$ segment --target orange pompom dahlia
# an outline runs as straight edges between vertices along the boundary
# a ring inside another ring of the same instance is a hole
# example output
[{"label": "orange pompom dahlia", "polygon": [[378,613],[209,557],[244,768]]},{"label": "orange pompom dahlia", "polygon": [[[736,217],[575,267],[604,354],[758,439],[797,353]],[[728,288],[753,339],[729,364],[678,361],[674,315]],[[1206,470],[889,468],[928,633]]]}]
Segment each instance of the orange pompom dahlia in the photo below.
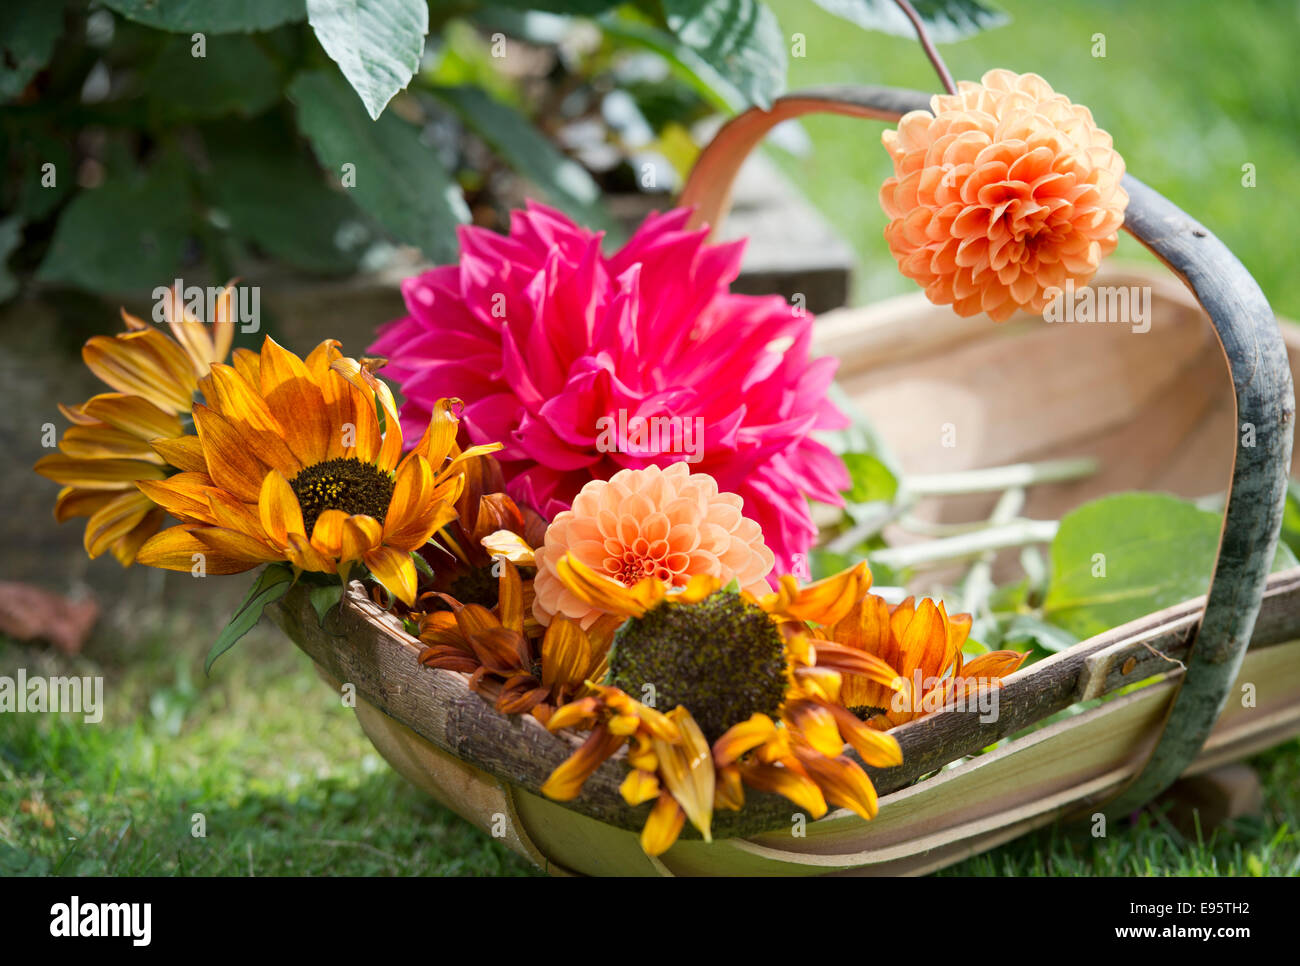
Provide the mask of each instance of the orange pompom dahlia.
[{"label": "orange pompom dahlia", "polygon": [[715,480],[707,474],[689,472],[689,465],[681,461],[661,470],[658,466],[618,471],[607,481],[589,481],[575,498],[572,509],[559,513],[547,529],[544,546],[536,551],[535,616],[541,624],[548,624],[552,615],[562,614],[589,628],[601,612],[563,585],[558,575],[558,562],[568,554],[596,572],[632,587],[648,577],[673,587],[684,587],[693,576],[709,576],[724,584],[736,579],[741,589],[757,594],[770,590],[765,579],[774,566],[774,553],[765,545],[759,524],[742,515],[743,500],[737,495],[719,491]]},{"label": "orange pompom dahlia", "polygon": [[961,82],[955,95],[936,95],[932,100],[933,113],[910,111],[882,139],[893,160],[895,172],[881,187],[880,202],[890,220],[884,235],[903,274],[921,284],[932,303],[951,304],[962,317],[984,312],[1001,322],[1021,308],[1040,313],[1067,281],[1078,287],[1088,284],[1103,257],[1115,248],[1128,197],[1121,185],[1125,165],[1107,133],[1097,127],[1088,109],[1055,92],[1041,76],[998,69],[985,74],[980,84]]}]

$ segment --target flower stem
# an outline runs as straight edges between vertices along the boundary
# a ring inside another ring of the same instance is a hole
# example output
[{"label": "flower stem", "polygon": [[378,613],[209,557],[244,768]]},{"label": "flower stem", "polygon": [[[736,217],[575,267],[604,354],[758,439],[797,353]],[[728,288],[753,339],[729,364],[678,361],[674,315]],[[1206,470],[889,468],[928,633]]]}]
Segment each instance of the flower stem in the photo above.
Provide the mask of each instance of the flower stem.
[{"label": "flower stem", "polygon": [[[961,610],[975,615],[985,609],[994,588],[992,568],[997,551],[989,550],[980,555],[971,566],[961,586],[962,601]],[[1004,526],[1014,521],[1024,506],[1025,490],[1018,487],[1005,491],[999,500],[989,520],[990,526]]]},{"label": "flower stem", "polygon": [[1041,543],[1048,543],[1054,538],[1059,527],[1058,521],[1018,520],[1003,526],[996,526],[973,533],[949,538],[884,549],[870,555],[870,562],[898,569],[946,562],[976,557],[986,552]]},{"label": "flower stem", "polygon": [[912,4],[906,0],[894,0],[910,21],[916,31],[921,44],[928,58],[934,67],[948,94],[957,94],[956,86],[952,76],[942,58],[930,39],[922,21]]},{"label": "flower stem", "polygon": [[1091,475],[1097,468],[1097,461],[1090,458],[1078,458],[1016,464],[948,473],[907,476],[904,481],[908,494],[915,497],[999,491],[1042,483],[1067,481]]}]

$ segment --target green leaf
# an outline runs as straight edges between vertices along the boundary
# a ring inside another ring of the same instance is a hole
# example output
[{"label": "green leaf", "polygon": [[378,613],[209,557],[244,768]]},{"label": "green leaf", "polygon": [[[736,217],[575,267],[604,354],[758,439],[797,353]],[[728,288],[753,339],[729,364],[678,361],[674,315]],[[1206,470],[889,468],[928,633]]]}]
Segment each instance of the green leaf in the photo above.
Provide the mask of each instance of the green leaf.
[{"label": "green leaf", "polygon": [[377,119],[393,96],[407,85],[419,65],[429,24],[427,0],[306,0],[307,14],[312,28],[325,51],[339,66],[344,76],[360,97],[372,119]]},{"label": "green leaf", "polygon": [[869,453],[845,453],[842,458],[851,478],[851,487],[845,497],[848,502],[858,504],[877,502],[889,502],[893,500],[898,490],[898,479],[880,459]]},{"label": "green leaf", "polygon": [[313,71],[299,74],[289,87],[289,96],[297,105],[299,127],[310,141],[321,164],[337,178],[348,164],[355,175],[355,186],[346,188],[356,203],[371,214],[398,240],[418,246],[434,261],[451,262],[458,253],[455,226],[469,220],[469,211],[459,189],[443,169],[433,151],[421,142],[417,128],[390,113],[372,122],[348,88],[329,72]]},{"label": "green leaf", "polygon": [[216,206],[229,218],[231,231],[243,240],[296,267],[323,274],[352,272],[374,235],[353,202],[340,191],[331,189],[308,159],[291,154],[247,151],[240,153],[219,153],[213,157],[208,189]]},{"label": "green leaf", "polygon": [[63,28],[63,3],[58,0],[6,0],[4,12],[0,19],[0,100],[8,100],[20,94],[39,70],[48,62]]},{"label": "green leaf", "polygon": [[[1048,621],[1083,639],[1142,616],[1205,593],[1215,562],[1222,518],[1169,495],[1130,493],[1103,498],[1082,506],[1064,517],[1051,548],[1052,575],[1042,613]],[[1275,557],[1275,569],[1288,565],[1284,554]]]},{"label": "green leaf", "polygon": [[148,26],[172,32],[200,32],[216,34],[239,32],[265,31],[285,23],[300,21],[306,17],[305,0],[102,0],[103,4],[129,19]]},{"label": "green leaf", "polygon": [[21,216],[15,215],[0,221],[0,302],[6,301],[16,293],[19,287],[17,278],[9,271],[7,263],[10,256],[21,243],[23,235],[23,221]]},{"label": "green leaf", "polygon": [[599,187],[583,166],[563,153],[524,116],[511,107],[491,97],[481,89],[469,86],[435,88],[432,92],[456,111],[467,127],[474,131],[517,171],[543,191],[549,200],[587,227],[614,230],[616,226],[602,205]]},{"label": "green leaf", "polygon": [[1009,621],[1002,635],[1002,641],[1007,644],[1014,642],[1031,642],[1044,650],[1054,653],[1068,648],[1079,642],[1077,638],[1067,630],[1049,623],[1029,614],[1018,614]]},{"label": "green leaf", "polygon": [[784,90],[787,56],[785,40],[776,17],[769,8],[757,0],[664,0],[663,5],[668,28],[684,44],[695,51],[722,76],[735,86],[750,103],[766,108]]},{"label": "green leaf", "polygon": [[417,551],[411,551],[411,558],[418,572],[432,580],[435,578],[435,574],[431,566],[425,557]]},{"label": "green leaf", "polygon": [[[955,42],[988,29],[1006,24],[1011,20],[1004,12],[976,0],[913,0],[913,6],[933,41],[937,43]],[[915,39],[915,28],[894,0],[814,0],[820,7],[865,29]]]},{"label": "green leaf", "polygon": [[155,165],[141,178],[132,181],[111,180],[97,188],[82,190],[68,205],[59,220],[50,247],[36,275],[42,281],[61,282],[90,290],[118,292],[133,289],[150,289],[162,280],[176,278],[189,232],[189,194],[184,176],[177,163],[169,160]]},{"label": "green leaf", "polygon": [[[23,130],[13,145],[13,157],[17,160],[20,172],[14,199],[14,209],[32,222],[41,220],[51,213],[75,186],[75,167],[70,142],[41,130]],[[53,178],[53,184],[48,184],[48,178]],[[54,166],[47,169],[46,164]]]},{"label": "green leaf", "polygon": [[281,76],[275,63],[251,37],[237,35],[206,39],[203,58],[192,55],[194,46],[188,38],[169,38],[145,78],[144,86],[150,93],[151,106],[165,119],[202,119],[232,114],[250,118],[275,104],[281,97]]},{"label": "green leaf", "polygon": [[1283,519],[1280,540],[1296,554],[1300,554],[1300,484],[1295,480],[1289,480],[1283,515]]},{"label": "green leaf", "polygon": [[340,604],[343,592],[343,586],[341,582],[337,582],[319,586],[312,587],[308,594],[310,602],[318,618],[319,624],[323,626],[328,613]]},{"label": "green leaf", "polygon": [[293,583],[293,573],[289,567],[279,564],[272,564],[263,571],[230,621],[211,648],[205,661],[205,674],[209,672],[214,662],[257,624],[267,606],[284,597]]}]

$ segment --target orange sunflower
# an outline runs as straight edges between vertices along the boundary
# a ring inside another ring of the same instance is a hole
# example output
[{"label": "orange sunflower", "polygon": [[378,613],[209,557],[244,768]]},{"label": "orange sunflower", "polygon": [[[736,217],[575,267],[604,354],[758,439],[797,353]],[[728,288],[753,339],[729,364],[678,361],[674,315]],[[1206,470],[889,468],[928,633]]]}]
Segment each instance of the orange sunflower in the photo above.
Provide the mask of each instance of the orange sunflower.
[{"label": "orange sunflower", "polygon": [[211,329],[187,311],[178,291],[170,291],[162,304],[172,337],[122,310],[126,332],[90,338],[82,349],[83,360],[94,375],[115,391],[97,394],[80,405],[58,407],[73,425],[62,434],[58,452],[36,462],[34,471],[63,485],[53,510],[59,523],[74,517],[88,517],[83,546],[92,559],[108,551],[124,566],[132,564],[141,545],[161,528],[166,513],[136,487],[137,480],[162,480],[175,471],[173,441],[182,436],[199,380],[228,355],[235,332],[231,314],[231,289],[228,285],[217,299]]},{"label": "orange sunflower", "polygon": [[608,614],[585,631],[577,622],[561,617],[543,629],[532,617],[532,580],[523,580],[514,564],[502,561],[495,604],[491,609],[475,602],[464,603],[444,593],[421,595],[421,601],[431,598],[451,608],[419,615],[419,637],[426,646],[418,658],[423,665],[470,674],[469,687],[494,701],[496,709],[507,714],[529,713],[545,724],[555,709],[587,689],[586,682],[604,676],[607,650],[621,620]]},{"label": "orange sunflower", "polygon": [[234,366],[214,365],[199,386],[208,404],[192,407],[197,435],[174,440],[172,463],[183,471],[167,479],[140,481],[141,492],[182,522],[150,538],[139,550],[138,561],[149,566],[190,572],[200,561],[208,573],[238,573],[268,562],[287,561],[298,570],[340,575],[345,584],[355,565],[363,565],[381,585],[408,605],[415,601],[417,577],[412,554],[456,515],[455,502],[464,484],[458,462],[500,448],[495,444],[458,451],[456,400],[438,400],[422,440],[402,459],[403,439],[392,394],[370,371],[371,362],[342,357],[335,340],[324,340],[303,360],[266,337],[260,353],[237,353]]},{"label": "orange sunflower", "polygon": [[[714,809],[741,809],[746,786],[783,795],[817,819],[833,804],[872,819],[878,810],[876,792],[863,768],[844,752],[849,744],[868,766],[887,767],[902,763],[896,739],[867,726],[844,707],[840,699],[843,665],[887,688],[903,686],[893,669],[877,658],[830,645],[831,663],[823,663],[808,624],[825,626],[841,621],[868,589],[871,575],[864,564],[800,589],[792,577],[783,577],[778,591],[760,597],[720,588],[718,579],[699,574],[677,593],[651,576],[629,588],[566,555],[556,568],[567,589],[598,610],[624,619],[608,659],[607,684],[591,685],[594,692],[556,710],[547,725],[553,731],[573,726],[591,731],[586,741],[544,784],[542,792],[556,800],[571,800],[598,766],[625,745],[630,770],[621,792],[630,805],[655,802],[641,836],[643,850],[654,856],[671,847],[687,820],[709,841]],[[673,707],[665,715],[654,706]]]},{"label": "orange sunflower", "polygon": [[[866,676],[847,671],[840,695],[845,705],[875,728],[884,730],[909,721],[971,694],[979,687],[1001,687],[1001,679],[1020,668],[1029,654],[1008,650],[989,652],[964,663],[962,650],[973,622],[969,614],[948,615],[943,604],[925,598],[918,604],[911,596],[893,608],[877,595],[868,594],[840,620],[818,632],[852,653],[874,656],[897,670],[908,686],[891,692]],[[827,646],[818,640],[819,653]]]}]

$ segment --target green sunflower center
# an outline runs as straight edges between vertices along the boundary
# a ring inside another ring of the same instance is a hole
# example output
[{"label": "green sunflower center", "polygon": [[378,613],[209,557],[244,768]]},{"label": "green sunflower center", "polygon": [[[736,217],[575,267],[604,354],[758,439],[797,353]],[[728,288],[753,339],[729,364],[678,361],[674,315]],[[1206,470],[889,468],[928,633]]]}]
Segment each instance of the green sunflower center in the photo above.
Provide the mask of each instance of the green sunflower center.
[{"label": "green sunflower center", "polygon": [[692,606],[663,601],[640,618],[627,621],[619,632],[610,665],[610,682],[639,701],[652,692],[656,709],[667,712],[679,704],[687,708],[710,743],[757,711],[775,718],[787,689],[786,660],[782,637],[766,613],[734,593],[720,591]]},{"label": "green sunflower center", "polygon": [[335,509],[351,515],[368,515],[382,523],[392,498],[394,486],[393,479],[373,465],[355,458],[334,458],[305,468],[290,482],[290,486],[297,497],[302,511],[305,533],[310,536],[319,517],[326,510]]},{"label": "green sunflower center", "polygon": [[499,598],[499,580],[492,572],[492,564],[474,567],[456,576],[451,582],[449,589],[450,595],[463,604],[478,604],[487,608],[495,607]]}]

